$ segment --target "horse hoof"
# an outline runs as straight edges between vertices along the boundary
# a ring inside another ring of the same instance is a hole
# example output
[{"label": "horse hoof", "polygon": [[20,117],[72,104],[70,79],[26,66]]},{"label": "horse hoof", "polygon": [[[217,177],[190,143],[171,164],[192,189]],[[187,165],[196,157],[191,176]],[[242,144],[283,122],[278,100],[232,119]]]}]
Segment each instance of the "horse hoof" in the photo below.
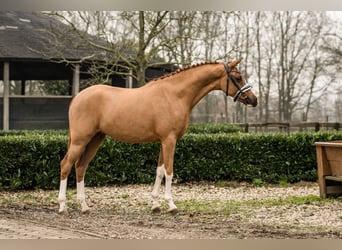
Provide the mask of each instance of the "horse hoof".
[{"label": "horse hoof", "polygon": [[58,214],[62,216],[68,216],[69,214],[67,210],[61,210],[63,211],[59,211]]},{"label": "horse hoof", "polygon": [[161,207],[159,206],[152,208],[152,212],[155,214],[160,214],[161,212]]},{"label": "horse hoof", "polygon": [[90,213],[90,209],[86,209],[88,210],[83,210],[82,213],[84,215],[89,215]]},{"label": "horse hoof", "polygon": [[177,215],[179,212],[180,211],[176,208],[172,208],[174,209],[169,209],[168,212],[173,215]]}]

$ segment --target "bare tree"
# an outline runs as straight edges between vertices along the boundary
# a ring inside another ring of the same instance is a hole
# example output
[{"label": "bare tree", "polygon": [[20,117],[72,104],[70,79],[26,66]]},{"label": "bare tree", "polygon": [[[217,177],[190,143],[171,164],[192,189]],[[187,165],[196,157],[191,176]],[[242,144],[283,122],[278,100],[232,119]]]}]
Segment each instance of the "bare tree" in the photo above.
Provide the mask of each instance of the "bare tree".
[{"label": "bare tree", "polygon": [[[121,16],[128,21],[133,29],[131,30],[137,33],[138,39],[138,47],[136,53],[136,75],[139,87],[145,83],[145,72],[148,67],[152,64],[156,65],[156,62],[153,63],[153,61],[157,56],[160,49],[164,43],[167,43],[167,41],[159,39],[159,41],[157,38],[161,33],[168,25],[170,20],[168,16],[168,11],[155,12],[147,11],[140,11],[136,12],[124,12]],[[136,17],[137,16],[138,20],[136,23]]]},{"label": "bare tree", "polygon": [[[67,28],[60,29],[52,28],[49,32],[54,39],[50,43],[54,44],[53,54],[57,55],[63,45],[58,44],[58,40],[79,49],[84,47],[93,48],[94,53],[82,58],[81,61],[92,61],[90,71],[95,78],[103,79],[104,82],[108,81],[110,76],[114,74],[126,76],[130,75],[135,78],[140,86],[145,83],[145,72],[148,67],[162,64],[162,60],[159,56],[159,51],[162,44],[168,42],[156,39],[169,23],[168,15],[168,11],[156,12],[147,11],[129,12],[123,12],[81,11],[73,12],[54,12],[49,14],[58,18],[68,25]],[[64,56],[64,60],[68,61]],[[59,58],[62,58],[60,53]],[[72,39],[67,38],[72,37]]]},{"label": "bare tree", "polygon": [[258,101],[259,111],[259,117],[258,117],[260,121],[268,122],[270,114],[270,101],[269,101],[271,86],[272,79],[274,78],[273,71],[273,60],[275,53],[275,44],[273,40],[272,33],[273,35],[272,29],[273,25],[270,24],[268,16],[269,13],[261,12],[257,12],[255,16],[255,25],[256,23],[255,33],[256,51],[254,59],[255,66],[258,82],[259,97]]},{"label": "bare tree", "polygon": [[198,49],[199,45],[198,42],[200,30],[198,29],[198,25],[199,13],[195,11],[176,11],[170,13],[170,17],[171,21],[170,25],[163,31],[161,39],[169,41],[168,43],[164,43],[164,47],[163,52],[164,56],[167,57],[169,62],[172,62],[181,66],[191,65],[198,57]]},{"label": "bare tree", "polygon": [[[174,63],[183,66],[197,62],[222,59],[228,61],[234,57],[243,57],[240,69],[253,83],[258,90],[259,101],[258,114],[259,121],[291,121],[298,112],[303,119],[310,117],[310,113],[319,101],[326,88],[336,78],[342,59],[340,46],[342,39],[340,34],[328,29],[333,25],[326,22],[326,17],[323,12],[291,11],[266,12],[176,11],[172,12],[140,11],[110,12],[95,11],[91,12],[58,12],[53,14],[68,25],[68,29],[62,28],[63,34],[72,34],[63,40],[81,49],[87,45],[95,49],[84,61],[88,59],[100,58],[102,62],[92,67],[94,75],[106,81],[112,73],[126,75],[133,71],[133,76],[141,85],[145,83],[145,72],[147,67],[163,62]],[[230,101],[219,99],[214,94],[206,99],[207,103],[200,103],[197,108],[209,113],[220,110],[228,116],[227,106]],[[234,104],[235,122],[245,122],[255,119],[255,110],[250,111],[238,104]],[[50,37],[56,45],[52,50],[57,50],[62,47],[58,42],[58,34]]]},{"label": "bare tree", "polygon": [[[279,26],[280,44],[278,53],[280,54],[278,64],[279,76],[278,80],[279,116],[279,121],[291,121],[294,110],[300,106],[302,97],[307,94],[307,89],[314,88],[314,85],[317,78],[318,70],[322,68],[317,64],[321,62],[314,59],[312,60],[316,66],[310,67],[312,55],[314,53],[319,53],[315,49],[322,35],[322,16],[311,12],[279,12],[276,17],[277,25]],[[309,73],[311,75],[311,81],[306,78]],[[309,100],[308,105],[311,105],[311,100]],[[309,85],[305,83],[309,81]]]}]

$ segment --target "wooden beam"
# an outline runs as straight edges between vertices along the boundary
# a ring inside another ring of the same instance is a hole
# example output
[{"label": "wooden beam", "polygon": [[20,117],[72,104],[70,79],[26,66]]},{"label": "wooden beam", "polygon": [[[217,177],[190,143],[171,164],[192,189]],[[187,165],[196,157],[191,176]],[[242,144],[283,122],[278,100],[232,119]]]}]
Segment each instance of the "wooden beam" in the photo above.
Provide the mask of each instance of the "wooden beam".
[{"label": "wooden beam", "polygon": [[9,72],[10,68],[9,66],[9,62],[5,62],[3,68],[3,80],[4,84],[3,101],[3,130],[7,131],[8,129],[9,131],[9,101],[10,85],[10,81]]},{"label": "wooden beam", "polygon": [[330,180],[338,182],[342,182],[342,176],[325,176],[326,181],[327,180]]}]

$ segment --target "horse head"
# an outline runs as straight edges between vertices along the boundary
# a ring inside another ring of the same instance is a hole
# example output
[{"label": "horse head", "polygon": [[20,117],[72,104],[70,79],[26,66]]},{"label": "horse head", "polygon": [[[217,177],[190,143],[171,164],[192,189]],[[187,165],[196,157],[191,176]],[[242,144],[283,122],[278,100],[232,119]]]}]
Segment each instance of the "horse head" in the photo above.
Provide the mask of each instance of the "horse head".
[{"label": "horse head", "polygon": [[237,69],[237,65],[241,62],[240,58],[228,63],[224,64],[226,70],[227,76],[226,91],[226,95],[228,95],[234,98],[234,102],[238,101],[246,105],[256,107],[257,105],[257,98],[252,90],[252,87],[248,84],[246,80],[239,70]]}]

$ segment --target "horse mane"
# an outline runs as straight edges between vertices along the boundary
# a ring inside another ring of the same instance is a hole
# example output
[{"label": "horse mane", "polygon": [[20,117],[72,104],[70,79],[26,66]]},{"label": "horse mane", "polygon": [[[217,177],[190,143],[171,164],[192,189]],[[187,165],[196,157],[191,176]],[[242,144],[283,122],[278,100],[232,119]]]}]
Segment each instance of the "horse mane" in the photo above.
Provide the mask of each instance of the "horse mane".
[{"label": "horse mane", "polygon": [[170,73],[164,75],[158,78],[152,80],[152,81],[156,81],[160,80],[173,76],[177,74],[188,70],[194,68],[205,65],[214,64],[219,64],[219,62],[208,61],[206,62],[201,62],[196,64],[190,65],[188,65],[182,68],[180,68]]}]

